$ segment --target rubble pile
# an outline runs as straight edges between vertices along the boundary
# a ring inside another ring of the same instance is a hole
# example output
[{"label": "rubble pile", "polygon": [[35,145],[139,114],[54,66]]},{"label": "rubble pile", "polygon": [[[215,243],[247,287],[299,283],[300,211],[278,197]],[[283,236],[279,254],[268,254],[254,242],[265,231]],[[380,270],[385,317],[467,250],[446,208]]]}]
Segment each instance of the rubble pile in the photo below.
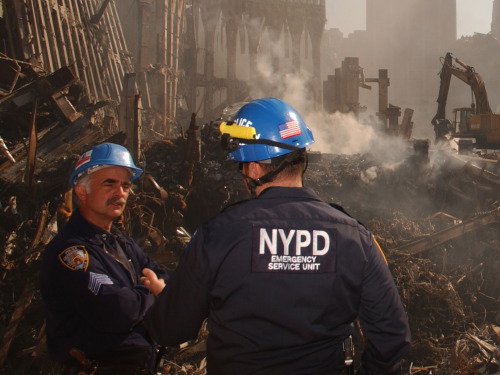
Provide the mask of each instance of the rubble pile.
[{"label": "rubble pile", "polygon": [[[478,168],[467,159],[461,159],[447,150],[437,150],[431,155],[433,162],[414,155],[389,169],[376,162],[376,155],[323,155],[322,162],[309,165],[307,184],[314,188],[326,200],[338,203],[372,230],[384,250],[406,308],[412,329],[413,345],[405,364],[405,372],[415,374],[493,374],[499,371],[498,345],[500,341],[497,327],[500,323],[498,299],[500,295],[498,268],[499,237],[498,224],[500,218],[498,208],[498,167],[495,162],[491,173],[482,165],[482,177],[475,173]],[[469,218],[481,214],[482,210],[488,212],[492,225],[479,226],[473,231],[462,230],[461,234],[435,235],[452,229]],[[427,239],[438,244],[417,252],[419,239]],[[370,180],[362,177],[375,170],[377,177]],[[491,163],[482,159],[481,163]]]},{"label": "rubble pile", "polygon": [[[497,163],[487,163],[488,167],[463,159],[452,153],[436,150],[431,152],[430,159],[413,155],[388,168],[372,154],[342,155],[312,153],[304,184],[314,189],[326,201],[340,204],[373,232],[384,250],[406,308],[412,329],[413,346],[404,364],[404,374],[493,374],[500,371],[500,317],[498,303],[500,288],[500,240],[498,206],[499,177]],[[141,163],[145,172],[134,191],[120,225],[155,259],[171,270],[175,268],[180,252],[198,225],[232,202],[248,198],[236,165],[224,159],[211,123],[198,128],[190,128],[197,138],[188,133],[176,139],[166,139],[143,146]],[[21,183],[1,182],[0,230],[2,246],[0,251],[0,374],[57,374],[53,363],[48,359],[44,346],[44,327],[42,305],[37,285],[39,259],[44,247],[71,211],[65,180],[60,177],[56,184],[40,184],[35,194]],[[164,374],[204,374],[206,329],[202,329],[200,337],[181,348],[168,348],[162,367]],[[72,158],[60,160],[60,167],[50,164],[51,170],[66,171]],[[417,241],[428,240],[423,247]],[[188,153],[194,147],[199,153]],[[357,353],[362,351],[362,338]],[[472,221],[479,216],[482,221]]]}]

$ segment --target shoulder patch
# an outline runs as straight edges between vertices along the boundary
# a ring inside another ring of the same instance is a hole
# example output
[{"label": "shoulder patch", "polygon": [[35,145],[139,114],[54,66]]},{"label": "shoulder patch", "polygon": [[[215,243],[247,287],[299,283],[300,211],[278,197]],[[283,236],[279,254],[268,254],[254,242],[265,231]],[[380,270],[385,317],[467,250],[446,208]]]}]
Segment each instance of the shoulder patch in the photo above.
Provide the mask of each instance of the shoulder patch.
[{"label": "shoulder patch", "polygon": [[88,266],[89,260],[88,253],[84,246],[79,245],[77,246],[72,246],[67,248],[61,252],[58,256],[59,259],[63,265],[72,270],[81,270],[86,271]]}]

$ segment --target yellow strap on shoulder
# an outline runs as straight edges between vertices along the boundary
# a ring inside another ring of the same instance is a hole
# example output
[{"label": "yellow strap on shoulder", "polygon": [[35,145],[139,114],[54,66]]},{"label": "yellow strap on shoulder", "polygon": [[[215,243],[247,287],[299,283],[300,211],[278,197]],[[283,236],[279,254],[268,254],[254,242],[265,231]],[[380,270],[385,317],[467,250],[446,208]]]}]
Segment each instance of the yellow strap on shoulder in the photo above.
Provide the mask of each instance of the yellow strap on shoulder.
[{"label": "yellow strap on shoulder", "polygon": [[388,264],[387,260],[383,251],[381,247],[373,235],[372,236],[373,240],[375,244],[382,256],[386,264]]}]

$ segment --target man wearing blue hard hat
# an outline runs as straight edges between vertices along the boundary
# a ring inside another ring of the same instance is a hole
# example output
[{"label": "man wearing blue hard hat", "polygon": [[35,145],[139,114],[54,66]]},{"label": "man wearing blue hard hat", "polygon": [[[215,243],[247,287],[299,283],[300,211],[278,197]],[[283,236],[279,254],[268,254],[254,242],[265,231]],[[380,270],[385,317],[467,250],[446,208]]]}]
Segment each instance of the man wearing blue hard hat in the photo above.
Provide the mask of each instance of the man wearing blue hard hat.
[{"label": "man wearing blue hard hat", "polygon": [[241,174],[253,198],[233,205],[200,226],[183,252],[178,267],[166,285],[151,272],[145,270],[146,284],[158,298],[144,319],[154,339],[163,345],[176,345],[196,337],[204,319],[208,318],[207,367],[209,375],[327,375],[352,373],[354,321],[359,320],[366,341],[357,375],[400,375],[402,359],[410,347],[410,334],[406,314],[385,258],[372,233],[338,206],[323,202],[314,191],[303,186],[303,174],[307,165],[306,147],[315,142],[312,133],[296,110],[277,98],[263,98],[247,103],[236,112],[233,121],[221,124],[222,145],[228,152],[228,158],[240,163]]},{"label": "man wearing blue hard hat", "polygon": [[143,320],[145,313],[154,301],[154,297],[141,281],[141,272],[145,267],[162,280],[167,280],[166,272],[143,252],[135,241],[112,224],[123,212],[134,181],[143,171],[136,166],[126,147],[111,143],[103,143],[92,148],[81,156],[76,164],[69,181],[77,198],[77,207],[66,224],[47,246],[43,254],[41,274],[41,291],[45,306],[47,347],[52,358],[64,365],[68,372],[86,366],[91,367],[92,374],[146,374],[153,373],[157,352],[157,346],[144,327]]}]

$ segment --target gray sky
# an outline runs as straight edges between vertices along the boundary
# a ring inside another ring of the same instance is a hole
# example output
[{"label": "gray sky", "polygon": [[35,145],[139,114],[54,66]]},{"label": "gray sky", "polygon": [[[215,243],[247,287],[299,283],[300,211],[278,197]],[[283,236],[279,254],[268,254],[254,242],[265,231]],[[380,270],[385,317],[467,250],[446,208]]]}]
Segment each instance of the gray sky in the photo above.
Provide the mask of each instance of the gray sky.
[{"label": "gray sky", "polygon": [[[491,28],[492,10],[493,0],[457,0],[457,37],[472,35],[476,32],[482,33],[486,33],[490,32]],[[365,30],[365,6],[366,0],[326,0],[327,28],[338,28],[346,35],[355,30]]]}]

